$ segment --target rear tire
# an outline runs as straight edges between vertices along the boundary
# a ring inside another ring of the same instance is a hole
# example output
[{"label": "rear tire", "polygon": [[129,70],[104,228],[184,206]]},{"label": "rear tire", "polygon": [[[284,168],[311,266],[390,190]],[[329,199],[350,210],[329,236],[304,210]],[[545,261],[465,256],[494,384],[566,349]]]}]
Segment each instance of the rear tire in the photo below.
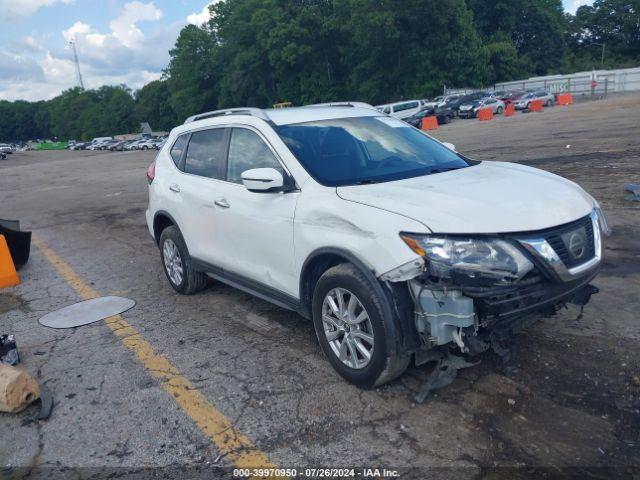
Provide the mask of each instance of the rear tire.
[{"label": "rear tire", "polygon": [[[346,380],[362,388],[373,388],[391,381],[403,373],[409,364],[410,355],[401,356],[395,350],[395,344],[393,318],[387,318],[383,305],[387,298],[382,298],[371,283],[360,270],[350,263],[344,263],[331,268],[322,275],[315,286],[312,304],[313,320],[317,337],[321,347],[334,369]],[[342,297],[343,316],[339,314],[340,308],[338,296]],[[355,298],[353,309],[349,309],[351,297]],[[334,300],[333,305],[338,307],[337,311],[331,307],[330,297]]]},{"label": "rear tire", "polygon": [[161,234],[159,243],[161,259],[164,271],[168,281],[177,292],[186,295],[191,295],[203,289],[207,283],[207,276],[203,273],[195,269],[184,240],[179,230],[176,226],[172,225],[164,229]]},{"label": "rear tire", "polygon": [[498,108],[497,106],[497,112],[495,113],[499,114],[502,114],[503,113],[503,109],[500,105]]}]

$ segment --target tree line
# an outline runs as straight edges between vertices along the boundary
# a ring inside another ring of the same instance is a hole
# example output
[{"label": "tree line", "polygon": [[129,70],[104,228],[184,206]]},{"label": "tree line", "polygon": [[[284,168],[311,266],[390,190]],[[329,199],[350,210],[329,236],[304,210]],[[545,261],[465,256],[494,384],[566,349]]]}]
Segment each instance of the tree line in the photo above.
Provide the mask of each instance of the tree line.
[{"label": "tree line", "polygon": [[[429,97],[442,92],[443,87],[484,87],[497,82],[548,74],[602,68],[630,67],[640,65],[640,0],[596,0],[592,6],[581,6],[574,16],[564,12],[561,0],[224,0],[211,7],[213,19],[201,26],[188,25],[182,29],[170,54],[170,61],[160,80],[154,81],[134,92],[125,86],[105,86],[95,90],[71,89],[46,102],[0,101],[0,140],[23,140],[39,138],[81,139],[137,131],[141,121],[148,121],[155,130],[168,130],[194,113],[233,106],[267,107],[286,100],[296,105],[335,100],[360,100],[375,104],[400,99]],[[601,44],[606,46],[605,61],[601,63]]]}]

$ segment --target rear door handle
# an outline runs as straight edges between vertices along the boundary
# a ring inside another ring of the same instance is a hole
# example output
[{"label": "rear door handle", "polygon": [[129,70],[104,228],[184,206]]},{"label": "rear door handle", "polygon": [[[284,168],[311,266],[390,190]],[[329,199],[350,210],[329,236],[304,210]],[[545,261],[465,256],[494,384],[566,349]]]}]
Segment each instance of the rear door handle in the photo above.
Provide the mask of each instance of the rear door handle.
[{"label": "rear door handle", "polygon": [[170,190],[177,193],[180,192],[180,188],[178,184],[171,184],[169,187]]},{"label": "rear door handle", "polygon": [[228,202],[225,198],[219,198],[214,201],[215,205],[216,205],[222,208],[230,208],[230,204]]}]

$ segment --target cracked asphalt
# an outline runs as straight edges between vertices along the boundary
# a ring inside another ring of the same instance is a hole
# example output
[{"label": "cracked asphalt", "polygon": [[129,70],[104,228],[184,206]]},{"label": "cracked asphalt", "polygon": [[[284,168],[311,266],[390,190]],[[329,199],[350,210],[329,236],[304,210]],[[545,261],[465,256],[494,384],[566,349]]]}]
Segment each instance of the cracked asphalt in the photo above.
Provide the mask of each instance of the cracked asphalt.
[{"label": "cracked asphalt", "polygon": [[[640,472],[640,324],[640,203],[625,200],[624,184],[640,181],[640,95],[625,95],[486,122],[462,119],[433,132],[434,137],[454,143],[463,154],[482,160],[518,161],[559,174],[579,183],[599,199],[615,232],[606,241],[606,262],[594,284],[601,290],[582,313],[573,308],[541,321],[517,339],[516,371],[501,373],[492,354],[483,355],[481,365],[461,371],[458,379],[425,404],[416,406],[411,398],[426,377],[428,368],[412,368],[400,379],[380,389],[364,391],[345,383],[323,358],[311,324],[292,313],[218,283],[195,296],[181,297],[169,287],[161,268],[159,253],[144,222],[147,194],[145,171],[154,156],[153,152],[19,152],[0,162],[0,217],[20,220],[94,291],[133,298],[138,305],[121,316],[185,377],[201,394],[279,467],[383,467],[400,470],[404,478],[517,478],[525,473],[512,467],[532,466],[555,474],[580,472],[600,478],[630,478]],[[36,405],[17,415],[0,414],[0,476],[57,468],[81,477],[105,467],[116,473],[155,467],[204,469],[234,466],[228,454],[215,444],[104,322],[67,330],[53,330],[38,325],[39,316],[82,299],[35,245],[29,263],[20,272],[22,285],[0,291],[0,333],[15,334],[23,366],[52,391],[56,405],[48,421],[35,421]]]}]

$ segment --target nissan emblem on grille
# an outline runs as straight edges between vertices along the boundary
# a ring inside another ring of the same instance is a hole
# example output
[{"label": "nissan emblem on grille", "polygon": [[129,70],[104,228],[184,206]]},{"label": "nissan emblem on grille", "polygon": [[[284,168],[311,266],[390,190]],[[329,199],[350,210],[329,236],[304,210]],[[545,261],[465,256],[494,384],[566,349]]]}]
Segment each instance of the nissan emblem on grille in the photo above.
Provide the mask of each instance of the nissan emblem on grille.
[{"label": "nissan emblem on grille", "polygon": [[578,259],[582,258],[586,250],[586,242],[583,229],[582,229],[572,233],[569,238],[569,243],[568,248],[570,252],[574,259]]}]

